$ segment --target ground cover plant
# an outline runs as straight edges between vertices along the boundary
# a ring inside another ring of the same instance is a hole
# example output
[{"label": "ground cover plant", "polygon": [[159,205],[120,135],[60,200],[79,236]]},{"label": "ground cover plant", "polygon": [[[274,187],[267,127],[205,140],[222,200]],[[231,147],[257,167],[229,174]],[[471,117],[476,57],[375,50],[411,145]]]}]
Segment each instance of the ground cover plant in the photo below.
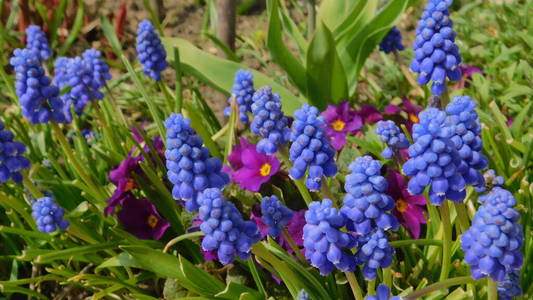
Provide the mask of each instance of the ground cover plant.
[{"label": "ground cover plant", "polygon": [[[533,1],[371,0],[345,1],[241,1],[234,8],[238,17],[258,26],[238,31],[235,50],[217,34],[225,25],[218,1],[189,1],[183,10],[191,15],[176,17],[171,1],[125,1],[119,2],[37,1],[0,1],[0,78],[0,299],[381,299],[529,299],[533,295],[532,182],[531,58],[533,24],[527,14],[533,9]],[[202,15],[195,24],[202,28],[199,39],[169,34],[169,29],[191,22],[196,11]]]}]

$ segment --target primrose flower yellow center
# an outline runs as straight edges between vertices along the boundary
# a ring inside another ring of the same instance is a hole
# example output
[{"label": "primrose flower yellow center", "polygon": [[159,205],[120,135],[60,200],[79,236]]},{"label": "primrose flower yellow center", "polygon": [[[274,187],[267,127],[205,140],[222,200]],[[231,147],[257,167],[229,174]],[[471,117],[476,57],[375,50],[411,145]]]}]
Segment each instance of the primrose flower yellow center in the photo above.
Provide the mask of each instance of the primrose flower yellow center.
[{"label": "primrose flower yellow center", "polygon": [[398,199],[396,203],[396,207],[398,211],[403,213],[404,212],[408,209],[408,205],[407,202],[402,199]]},{"label": "primrose flower yellow center", "polygon": [[345,127],[345,122],[344,122],[340,120],[337,120],[332,123],[332,125],[333,129],[337,131],[342,131]]},{"label": "primrose flower yellow center", "polygon": [[414,123],[418,123],[419,121],[419,119],[415,114],[411,113],[409,115],[409,119]]},{"label": "primrose flower yellow center", "polygon": [[270,175],[271,171],[271,165],[268,163],[266,163],[262,165],[260,169],[260,175],[265,177],[266,176]]},{"label": "primrose flower yellow center", "polygon": [[152,228],[155,228],[156,227],[158,223],[158,219],[155,215],[151,214],[151,216],[150,214],[147,221],[148,225]]}]

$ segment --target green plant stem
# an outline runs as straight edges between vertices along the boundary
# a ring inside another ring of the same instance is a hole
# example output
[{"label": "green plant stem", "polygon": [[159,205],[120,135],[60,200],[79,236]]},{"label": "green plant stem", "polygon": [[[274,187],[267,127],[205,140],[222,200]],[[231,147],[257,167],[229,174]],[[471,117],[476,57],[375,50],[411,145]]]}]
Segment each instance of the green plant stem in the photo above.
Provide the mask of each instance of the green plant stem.
[{"label": "green plant stem", "polygon": [[[375,278],[370,281],[369,282],[367,286],[367,296],[370,295],[374,295],[376,294],[375,287],[376,282],[376,278]],[[389,284],[388,286],[390,286]]]},{"label": "green plant stem", "polygon": [[23,183],[25,187],[29,190],[33,197],[38,198],[44,197],[41,191],[35,185],[31,180],[29,177],[29,175],[25,174],[23,178]]},{"label": "green plant stem", "polygon": [[449,273],[451,260],[452,235],[452,230],[449,211],[448,202],[445,200],[440,206],[439,208],[441,216],[442,223],[444,236],[443,235],[442,258],[442,265],[440,277],[441,281],[446,279]]},{"label": "green plant stem", "polygon": [[349,283],[352,290],[352,292],[355,298],[355,300],[361,300],[365,299],[363,297],[362,291],[353,272],[345,272],[346,277]]},{"label": "green plant stem", "polygon": [[457,219],[459,223],[459,227],[461,228],[461,233],[463,233],[468,230],[469,226],[469,219],[467,213],[466,207],[464,203],[454,203],[454,206],[457,213]]},{"label": "green plant stem", "polygon": [[169,90],[165,83],[161,80],[156,82],[159,88],[163,94],[167,104],[168,111],[171,112],[172,112],[176,105],[174,105],[173,101],[176,99],[171,95]]},{"label": "green plant stem", "polygon": [[487,291],[488,297],[487,295],[487,300],[498,300],[498,293],[497,289],[498,285],[490,276],[487,279]]},{"label": "green plant stem", "polygon": [[82,165],[74,154],[72,149],[64,134],[56,122],[51,122],[51,126],[55,136],[59,141],[63,150],[71,164],[78,174],[83,180],[87,186],[95,192],[101,197],[100,201],[106,200],[107,198],[95,184],[82,166]]},{"label": "green plant stem", "polygon": [[288,243],[291,248],[294,252],[295,254],[303,265],[307,265],[307,262],[305,258],[302,254],[298,246],[297,246],[292,238],[286,229],[284,228],[282,231],[283,236]]},{"label": "green plant stem", "polygon": [[196,231],[198,232],[194,232],[180,235],[178,237],[174,238],[168,242],[165,246],[163,250],[163,253],[167,253],[170,248],[174,245],[178,243],[183,240],[190,239],[203,236],[205,234],[204,233],[200,231]]},{"label": "green plant stem", "polygon": [[402,240],[389,242],[391,246],[396,248],[401,247],[408,247],[414,245],[429,245],[442,246],[443,242],[439,240],[422,239],[419,239],[415,240]]},{"label": "green plant stem", "polygon": [[123,152],[121,148],[118,144],[116,144],[118,141],[112,133],[110,129],[109,125],[102,111],[99,106],[99,103],[95,101],[94,103],[93,101],[93,106],[96,112],[98,119],[102,122],[102,126],[104,133],[110,140],[111,148],[117,153],[121,153]]},{"label": "green plant stem", "polygon": [[251,259],[248,259],[248,265],[252,274],[252,276],[256,285],[260,292],[261,293],[262,293],[265,299],[267,298],[267,294],[264,286],[259,275],[259,273],[255,262],[253,258],[249,258]]},{"label": "green plant stem", "polygon": [[392,287],[392,271],[390,267],[388,268],[384,268],[383,271],[383,281],[387,286]]},{"label": "green plant stem", "polygon": [[402,298],[404,300],[412,300],[417,299],[422,296],[451,286],[458,285],[473,283],[476,283],[476,280],[475,280],[469,276],[465,276],[461,277],[458,277],[444,280],[430,285],[422,289],[416,291]]},{"label": "green plant stem", "polygon": [[[312,202],[312,198],[304,182],[302,177],[302,179],[292,179],[303,198],[307,205],[308,205]],[[286,148],[283,148],[279,150],[279,156],[280,158],[283,162],[285,166],[289,169],[291,165]]]}]

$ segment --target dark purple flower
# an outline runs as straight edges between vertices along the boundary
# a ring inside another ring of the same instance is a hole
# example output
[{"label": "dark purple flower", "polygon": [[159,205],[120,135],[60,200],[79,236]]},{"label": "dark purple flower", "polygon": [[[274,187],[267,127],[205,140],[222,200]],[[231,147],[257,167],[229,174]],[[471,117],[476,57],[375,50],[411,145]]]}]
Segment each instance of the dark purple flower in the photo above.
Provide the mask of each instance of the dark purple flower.
[{"label": "dark purple flower", "polygon": [[135,173],[139,174],[142,173],[139,163],[142,158],[141,156],[135,157],[129,156],[121,162],[118,167],[110,172],[110,180],[116,187],[116,188],[112,196],[107,200],[108,204],[104,211],[105,216],[113,214],[116,206],[118,205],[122,205],[126,197],[126,194],[131,194],[131,190],[138,187],[135,180],[131,174]]},{"label": "dark purple flower", "polygon": [[[384,113],[389,116],[396,117],[401,117],[398,121],[405,125],[407,129],[411,132],[412,128],[414,124],[419,122],[418,115],[423,109],[422,106],[417,105],[413,103],[408,99],[404,97],[402,100],[402,107],[397,106],[392,104],[390,104],[385,108]],[[407,115],[407,119],[400,115],[401,112],[405,112]]]},{"label": "dark purple flower", "polygon": [[481,70],[473,66],[467,65],[459,65],[459,69],[460,69],[462,73],[462,77],[461,78],[456,85],[456,88],[466,88],[470,86],[470,82],[472,79],[472,75],[475,73],[479,73],[483,75],[485,75],[485,73]]},{"label": "dark purple flower", "polygon": [[420,195],[411,196],[407,189],[407,185],[403,176],[392,169],[388,169],[387,179],[388,181],[388,187],[387,194],[395,200],[395,207],[392,212],[400,222],[410,233],[413,238],[418,239],[420,235],[420,224],[426,224],[426,219],[424,215],[426,203],[424,196]]},{"label": "dark purple flower", "polygon": [[366,104],[361,107],[361,108],[357,113],[363,120],[365,124],[371,125],[374,124],[383,119],[383,117],[381,113],[375,107],[371,105]]},{"label": "dark purple flower", "polygon": [[122,203],[122,209],[117,214],[119,220],[128,232],[136,236],[141,239],[148,239],[159,240],[170,226],[170,224],[160,216],[155,207],[147,198],[135,198],[132,194],[128,194],[124,199]]},{"label": "dark purple flower", "polygon": [[363,119],[354,111],[350,110],[350,105],[346,100],[337,105],[328,105],[327,108],[321,115],[326,123],[325,130],[326,135],[330,141],[331,145],[338,151],[346,144],[346,136],[349,134],[354,134],[363,127]]},{"label": "dark purple flower", "polygon": [[245,138],[240,138],[240,144],[233,147],[232,152],[228,157],[231,168],[226,167],[222,169],[231,177],[232,181],[238,183],[241,188],[256,192],[259,191],[262,184],[269,181],[271,177],[279,171],[280,163],[278,159],[274,156],[257,151],[255,145],[251,144]]}]

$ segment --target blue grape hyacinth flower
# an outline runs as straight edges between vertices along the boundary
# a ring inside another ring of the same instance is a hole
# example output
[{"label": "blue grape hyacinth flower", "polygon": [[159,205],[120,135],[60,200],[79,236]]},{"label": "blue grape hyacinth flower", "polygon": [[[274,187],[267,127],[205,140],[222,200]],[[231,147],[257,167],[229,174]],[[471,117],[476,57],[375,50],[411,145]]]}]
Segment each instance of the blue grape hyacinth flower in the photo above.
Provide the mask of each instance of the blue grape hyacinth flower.
[{"label": "blue grape hyacinth flower", "polygon": [[208,188],[223,188],[230,181],[228,175],[222,172],[222,162],[217,158],[211,157],[208,149],[202,146],[203,144],[201,137],[191,127],[191,122],[180,114],[171,114],[164,124],[167,129],[166,135],[167,147],[165,154],[168,180],[173,184],[172,196],[177,200],[184,200],[186,208],[190,211],[198,209],[197,199],[200,193]]},{"label": "blue grape hyacinth flower", "polygon": [[199,217],[202,222],[200,228],[205,235],[202,241],[202,248],[206,251],[212,251],[217,250],[217,255],[220,262],[225,265],[233,263],[235,256],[247,261],[251,254],[251,247],[260,240],[260,236],[258,226],[253,221],[244,221],[241,214],[233,204],[225,200],[219,188],[210,188],[203,191],[198,199],[199,209]]},{"label": "blue grape hyacinth flower", "polygon": [[453,101],[448,104],[445,111],[449,114],[448,118],[448,122],[454,126],[455,132],[451,139],[454,143],[459,154],[462,160],[460,169],[467,184],[469,184],[475,187],[480,187],[484,186],[484,176],[478,171],[486,168],[488,164],[488,160],[482,152],[483,148],[483,143],[481,137],[481,127],[478,115],[475,110],[477,103],[468,96],[456,96]]},{"label": "blue grape hyacinth flower", "polygon": [[305,213],[306,224],[303,229],[303,236],[305,252],[305,257],[310,261],[311,265],[319,269],[321,275],[327,275],[336,268],[342,271],[352,271],[356,268],[354,256],[348,250],[355,247],[356,243],[355,237],[349,233],[343,231],[342,229],[346,224],[347,218],[333,207],[330,199],[325,199],[321,202],[314,201],[310,204],[308,209]]},{"label": "blue grape hyacinth flower", "polygon": [[45,34],[38,25],[31,25],[26,28],[27,39],[26,44],[26,48],[30,50],[35,52],[39,60],[45,60],[52,56],[52,52],[48,40]]},{"label": "blue grape hyacinth flower", "polygon": [[382,152],[382,156],[387,159],[392,158],[395,152],[399,150],[409,148],[409,141],[405,135],[399,127],[391,120],[385,121],[378,121],[376,129],[376,134],[380,136],[381,141],[387,144],[387,146]]},{"label": "blue grape hyacinth flower", "polygon": [[61,123],[65,122],[65,117],[63,111],[64,104],[59,97],[59,90],[56,86],[52,85],[52,80],[46,76],[43,67],[40,65],[39,56],[36,52],[28,49],[16,49],[13,56],[10,60],[10,63],[14,68],[16,75],[16,91],[22,110],[22,115],[27,118],[33,124],[42,123],[46,123],[52,120]]},{"label": "blue grape hyacinth flower", "polygon": [[494,187],[499,187],[503,186],[504,182],[504,180],[502,176],[498,176],[493,169],[489,169],[483,173],[484,181],[485,184],[482,186],[476,187],[476,192],[481,193],[490,190]]},{"label": "blue grape hyacinth flower", "polygon": [[386,192],[388,188],[388,181],[381,174],[381,162],[374,160],[369,156],[358,157],[349,167],[351,173],[346,176],[345,189],[347,193],[344,198],[344,204],[341,209],[341,213],[348,218],[347,228],[355,231],[359,234],[364,235],[368,234],[373,228],[377,227],[386,230],[396,230],[400,227],[396,217],[388,212],[394,208],[395,202]]},{"label": "blue grape hyacinth flower", "polygon": [[32,215],[36,222],[39,231],[45,233],[49,233],[53,232],[57,230],[66,230],[70,224],[64,218],[64,209],[56,204],[54,200],[50,197],[43,197],[32,202]]},{"label": "blue grape hyacinth flower", "polygon": [[403,47],[401,33],[395,26],[391,28],[391,29],[379,44],[379,50],[384,52],[388,54],[394,51],[400,51],[404,50],[404,45]]},{"label": "blue grape hyacinth flower", "polygon": [[311,191],[317,191],[320,189],[323,176],[332,177],[337,174],[337,167],[334,160],[336,151],[334,150],[324,132],[324,122],[322,117],[318,115],[318,109],[307,104],[303,104],[302,108],[296,111],[294,115],[295,119],[292,125],[291,138],[292,142],[289,153],[289,160],[294,163],[288,174],[294,179],[299,179],[304,177],[307,169],[309,168],[306,185]]},{"label": "blue grape hyacinth flower", "polygon": [[482,204],[476,213],[471,228],[461,236],[461,247],[465,252],[465,260],[471,267],[471,274],[474,279],[479,279],[483,277],[489,276],[498,282],[502,282],[509,273],[522,267],[523,257],[521,251],[524,241],[523,229],[519,223],[520,214],[513,208],[516,204],[516,200],[510,192],[496,186],[490,193],[480,196],[479,200]]},{"label": "blue grape hyacinth flower", "polygon": [[429,0],[422,15],[421,19],[418,23],[414,45],[414,57],[410,65],[412,71],[418,73],[418,84],[425,85],[432,81],[431,92],[436,95],[441,95],[444,91],[446,87],[446,77],[453,81],[457,81],[461,79],[461,71],[458,67],[461,62],[461,56],[455,42],[456,32],[452,29],[453,23],[449,15],[448,7],[452,4],[453,0]]},{"label": "blue grape hyacinth flower", "polygon": [[[232,88],[232,93],[235,97],[236,103],[239,109],[239,119],[243,124],[247,124],[249,121],[248,113],[252,113],[253,96],[255,92],[254,87],[253,78],[253,74],[249,71],[241,69],[235,73],[235,77],[234,84]],[[229,106],[225,108],[224,112],[225,116],[229,116],[231,111],[231,103],[233,98],[231,96],[228,100]]]},{"label": "blue grape hyacinth flower", "polygon": [[365,297],[365,300],[401,300],[401,298],[397,296],[392,296],[390,295],[390,291],[387,285],[383,284],[381,284],[377,287],[376,292],[376,296],[372,295]]},{"label": "blue grape hyacinth flower", "polygon": [[291,219],[293,215],[293,211],[281,203],[277,196],[273,195],[269,197],[263,197],[261,202],[262,222],[269,227],[269,235],[273,237],[278,237],[283,229]]},{"label": "blue grape hyacinth flower", "polygon": [[138,27],[136,40],[137,44],[136,49],[138,54],[137,58],[143,66],[145,74],[157,81],[161,80],[161,76],[160,73],[168,66],[168,62],[166,60],[166,52],[154,27],[150,21],[145,19],[139,23]]},{"label": "blue grape hyacinth flower", "polygon": [[30,167],[30,160],[22,155],[27,151],[25,145],[19,142],[13,140],[14,136],[13,132],[5,129],[3,122],[0,121],[0,183],[4,183],[11,179],[16,183],[21,183],[23,178],[21,171]]},{"label": "blue grape hyacinth flower", "polygon": [[409,181],[408,186],[408,190],[411,195],[421,195],[426,187],[430,185],[429,195],[430,201],[435,205],[441,205],[446,198],[455,202],[459,202],[463,201],[466,195],[466,183],[459,169],[461,165],[461,159],[451,138],[455,133],[455,126],[447,121],[446,113],[436,108],[431,107],[419,113],[420,123],[413,125],[413,135],[414,143],[408,148],[410,158],[403,166],[403,170],[405,174],[412,177]]},{"label": "blue grape hyacinth flower", "polygon": [[498,283],[498,295],[500,300],[511,300],[521,295],[522,291],[520,285],[521,280],[520,277],[520,270],[513,270],[506,273],[504,279]]},{"label": "blue grape hyacinth flower", "polygon": [[259,89],[254,93],[251,108],[254,115],[253,121],[251,125],[251,131],[256,134],[260,135],[262,139],[258,143],[256,147],[258,152],[263,152],[267,154],[273,154],[277,152],[279,148],[285,145],[289,141],[290,135],[290,131],[288,128],[288,120],[284,115],[282,111],[282,106],[279,94],[272,93],[272,87],[266,86]]},{"label": "blue grape hyacinth flower", "polygon": [[298,293],[298,295],[297,300],[310,300],[308,293],[303,289]]},{"label": "blue grape hyacinth flower", "polygon": [[102,53],[98,50],[92,48],[84,51],[82,55],[83,60],[87,65],[89,69],[92,74],[92,80],[98,87],[102,88],[106,86],[106,81],[111,80],[112,77],[109,71],[109,67],[102,57]]},{"label": "blue grape hyacinth flower", "polygon": [[385,232],[381,228],[377,228],[367,234],[362,235],[357,238],[357,248],[359,249],[355,257],[357,265],[364,265],[363,270],[363,276],[368,280],[374,279],[376,277],[378,268],[388,268],[392,263],[392,258],[395,250],[390,246],[388,238]]}]

